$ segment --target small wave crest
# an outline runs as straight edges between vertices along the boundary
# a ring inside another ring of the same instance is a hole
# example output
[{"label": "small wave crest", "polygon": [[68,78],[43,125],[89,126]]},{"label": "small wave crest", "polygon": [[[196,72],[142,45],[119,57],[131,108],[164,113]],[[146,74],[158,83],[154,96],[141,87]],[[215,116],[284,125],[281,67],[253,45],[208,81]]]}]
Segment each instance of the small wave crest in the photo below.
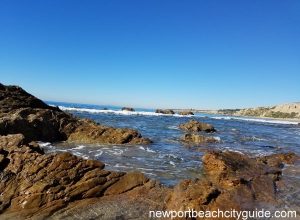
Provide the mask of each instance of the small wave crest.
[{"label": "small wave crest", "polygon": [[266,123],[279,124],[288,124],[297,125],[298,123],[299,122],[291,121],[280,120],[268,119],[251,118],[241,117],[224,116],[214,116],[210,118],[222,120],[238,120],[254,122]]},{"label": "small wave crest", "polygon": [[104,110],[98,109],[82,108],[78,108],[62,106],[58,106],[61,110],[66,111],[73,111],[82,112],[86,112],[94,114],[108,114],[127,115],[132,115],[151,116],[164,116],[183,117],[192,117],[192,115],[191,115],[167,114],[158,113],[147,111],[132,111],[114,110]]}]

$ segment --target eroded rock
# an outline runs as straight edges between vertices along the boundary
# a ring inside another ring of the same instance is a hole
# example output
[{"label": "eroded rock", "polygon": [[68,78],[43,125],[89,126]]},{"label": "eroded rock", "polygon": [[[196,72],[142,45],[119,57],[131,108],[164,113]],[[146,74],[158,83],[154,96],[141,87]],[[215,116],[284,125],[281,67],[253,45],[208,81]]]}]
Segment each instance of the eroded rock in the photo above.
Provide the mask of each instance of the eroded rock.
[{"label": "eroded rock", "polygon": [[180,115],[193,115],[195,114],[191,111],[181,111],[177,113]]},{"label": "eroded rock", "polygon": [[197,134],[184,134],[181,138],[182,141],[188,144],[192,144],[199,145],[207,143],[215,143],[219,142],[219,140],[213,137],[206,136]]},{"label": "eroded rock", "polygon": [[156,113],[165,114],[172,114],[172,115],[176,113],[172,110],[170,109],[158,109],[154,112]]},{"label": "eroded rock", "polygon": [[1,84],[0,89],[0,135],[15,134],[20,133],[24,135],[26,142],[35,141],[41,141],[50,142],[70,140],[74,142],[89,143],[116,144],[147,144],[152,142],[149,139],[143,138],[139,132],[133,129],[119,128],[115,128],[107,126],[99,125],[90,120],[85,120],[76,118],[70,114],[66,113],[55,107],[49,106],[35,97],[29,94],[19,87],[13,86],[5,86]]},{"label": "eroded rock", "polygon": [[216,131],[214,127],[212,125],[205,123],[194,120],[191,120],[186,123],[182,124],[179,125],[179,128],[185,131],[194,132],[198,132],[203,131],[209,133],[214,132]]}]

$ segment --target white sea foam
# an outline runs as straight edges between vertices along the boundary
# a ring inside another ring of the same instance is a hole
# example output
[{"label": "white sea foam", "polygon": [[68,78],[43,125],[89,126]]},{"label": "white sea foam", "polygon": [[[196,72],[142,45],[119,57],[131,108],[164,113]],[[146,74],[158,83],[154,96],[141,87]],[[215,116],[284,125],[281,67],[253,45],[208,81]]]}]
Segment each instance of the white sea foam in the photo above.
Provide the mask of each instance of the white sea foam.
[{"label": "white sea foam", "polygon": [[241,117],[224,116],[214,116],[210,118],[216,119],[229,120],[236,120],[249,121],[265,123],[282,124],[292,124],[297,125],[298,123],[299,122],[289,121],[282,120],[268,119],[251,118]]},{"label": "white sea foam", "polygon": [[155,151],[150,149],[147,147],[146,148],[142,146],[140,146],[139,149],[152,153],[155,153]]},{"label": "white sea foam", "polygon": [[[225,116],[211,116],[191,115],[167,114],[157,113],[149,111],[132,111],[112,110],[104,110],[88,108],[78,108],[62,106],[58,106],[61,110],[68,111],[86,112],[94,114],[106,114],[127,115],[132,115],[153,116],[162,116],[183,117],[202,117],[200,118],[206,117],[215,119],[228,120],[237,120],[259,122],[263,123],[284,124],[292,124],[296,125],[299,123],[294,121],[290,121],[271,119],[250,118],[245,117]],[[173,127],[168,127],[171,129],[176,129]]]},{"label": "white sea foam", "polygon": [[71,149],[73,150],[79,150],[85,148],[85,146],[84,145],[80,145],[74,148]]},{"label": "white sea foam", "polygon": [[98,109],[82,108],[67,107],[63,106],[59,106],[60,109],[64,111],[73,111],[82,112],[86,112],[94,114],[101,114],[101,113],[105,114],[109,114],[126,115],[135,115],[154,116],[165,116],[182,117],[192,117],[192,115],[191,115],[167,114],[158,113],[147,111],[132,111],[114,110],[102,110]]}]

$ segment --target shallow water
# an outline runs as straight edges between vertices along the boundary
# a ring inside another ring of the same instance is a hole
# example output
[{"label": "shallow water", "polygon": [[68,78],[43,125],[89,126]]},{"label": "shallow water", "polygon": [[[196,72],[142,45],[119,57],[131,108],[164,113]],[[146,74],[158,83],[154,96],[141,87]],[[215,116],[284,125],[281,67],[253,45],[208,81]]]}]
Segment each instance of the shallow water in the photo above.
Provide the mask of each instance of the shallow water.
[{"label": "shallow water", "polygon": [[[154,143],[146,146],[88,145],[83,145],[60,143],[52,144],[43,144],[47,152],[64,151],[69,151],[76,155],[86,158],[100,160],[105,163],[108,170],[127,171],[139,170],[152,178],[160,180],[164,184],[169,185],[173,185],[182,179],[200,177],[202,168],[201,157],[207,149],[232,150],[254,155],[265,155],[273,153],[286,152],[291,151],[300,154],[300,126],[290,123],[278,121],[262,120],[255,120],[240,118],[221,117],[217,115],[208,115],[200,114],[193,116],[182,117],[177,115],[173,116],[167,116],[155,114],[153,110],[137,109],[136,113],[120,111],[120,108],[112,106],[98,106],[50,102],[49,104],[61,106],[62,109],[67,110],[79,117],[92,119],[102,124],[117,127],[123,127],[134,128],[140,131],[144,137],[149,137]],[[220,139],[220,143],[208,144],[201,146],[187,146],[180,141],[180,137],[185,133],[178,129],[178,125],[191,119],[192,118],[211,124],[217,129],[216,133],[210,135]],[[111,110],[101,110],[105,107],[107,107]]]}]

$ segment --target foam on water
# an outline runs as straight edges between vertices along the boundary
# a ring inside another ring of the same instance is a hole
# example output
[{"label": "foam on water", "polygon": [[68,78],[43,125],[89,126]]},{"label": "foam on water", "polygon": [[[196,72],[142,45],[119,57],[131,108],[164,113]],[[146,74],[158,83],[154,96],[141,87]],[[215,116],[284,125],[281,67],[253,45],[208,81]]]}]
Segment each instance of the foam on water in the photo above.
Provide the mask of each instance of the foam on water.
[{"label": "foam on water", "polygon": [[282,124],[287,124],[298,125],[299,123],[300,122],[290,121],[281,120],[269,119],[264,119],[254,118],[240,117],[224,116],[213,116],[209,118],[224,120],[237,120],[258,122],[265,123]]},{"label": "foam on water", "polygon": [[153,116],[165,116],[182,117],[192,117],[192,115],[188,115],[170,114],[166,114],[158,113],[147,111],[135,111],[117,110],[102,110],[98,109],[82,108],[67,107],[63,106],[58,106],[61,110],[66,111],[73,111],[82,112],[86,112],[94,114],[98,114],[100,113],[107,114],[126,115],[134,115]]}]

